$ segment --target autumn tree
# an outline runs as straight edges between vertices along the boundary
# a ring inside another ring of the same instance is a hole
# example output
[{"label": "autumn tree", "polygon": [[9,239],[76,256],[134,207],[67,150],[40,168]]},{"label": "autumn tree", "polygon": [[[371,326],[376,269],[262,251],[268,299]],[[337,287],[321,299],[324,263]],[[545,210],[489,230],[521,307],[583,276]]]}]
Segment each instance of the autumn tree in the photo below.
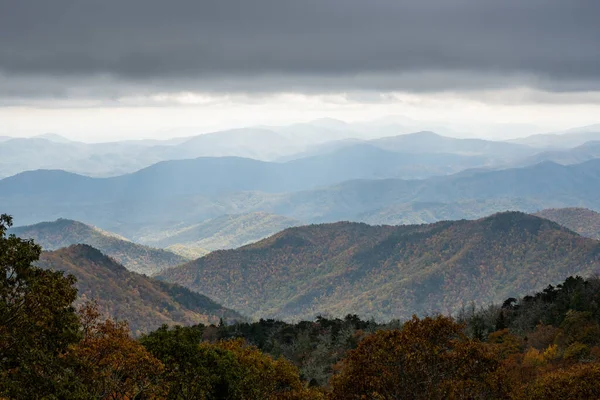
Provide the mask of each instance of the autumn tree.
[{"label": "autumn tree", "polygon": [[319,391],[305,388],[305,384],[300,380],[298,369],[286,359],[274,359],[270,356],[263,353],[254,346],[250,346],[243,339],[220,341],[212,345],[204,343],[204,346],[210,346],[231,352],[240,366],[240,371],[237,398],[242,399],[288,400],[297,399],[317,399],[321,397]]},{"label": "autumn tree", "polygon": [[576,364],[566,368],[546,373],[532,382],[514,391],[512,398],[516,400],[534,400],[538,399],[542,400],[585,399],[596,399],[600,398],[600,364],[595,363],[587,364]]},{"label": "autumn tree", "polygon": [[65,383],[66,373],[59,356],[80,337],[78,317],[72,305],[78,293],[74,287],[75,280],[74,276],[66,276],[61,272],[40,269],[32,264],[40,257],[41,248],[32,241],[18,238],[13,235],[7,236],[7,230],[12,224],[12,218],[4,214],[0,216],[0,397],[21,398],[25,399],[55,396]]},{"label": "autumn tree", "polygon": [[84,398],[95,399],[135,399],[144,394],[147,398],[161,393],[157,383],[163,371],[163,364],[148,352],[144,347],[130,336],[130,331],[126,322],[116,322],[110,319],[102,320],[95,303],[86,303],[79,312],[82,326],[83,337],[79,342],[71,346],[63,358],[73,371],[71,387],[74,393],[86,393]]},{"label": "autumn tree", "polygon": [[492,390],[486,381],[497,366],[496,354],[491,347],[466,337],[463,332],[464,326],[446,317],[439,317],[419,319],[415,317],[405,323],[401,330],[379,331],[365,338],[355,350],[350,351],[339,367],[341,371],[332,378],[332,399],[431,399],[454,398],[487,398]]}]

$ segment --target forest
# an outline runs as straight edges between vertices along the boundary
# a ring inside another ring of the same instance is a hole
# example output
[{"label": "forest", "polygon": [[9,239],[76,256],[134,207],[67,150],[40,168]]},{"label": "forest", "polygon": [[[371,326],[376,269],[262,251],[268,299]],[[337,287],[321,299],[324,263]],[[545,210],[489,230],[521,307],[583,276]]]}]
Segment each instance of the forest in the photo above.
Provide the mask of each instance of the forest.
[{"label": "forest", "polygon": [[218,303],[254,318],[312,319],[321,313],[339,316],[356,314],[383,321],[395,318],[409,319],[414,313],[454,313],[471,302],[481,305],[502,302],[507,298],[538,290],[551,283],[555,284],[571,275],[588,276],[600,267],[600,243],[596,240],[585,238],[549,220],[519,212],[502,212],[476,220],[445,221],[423,225],[375,226],[359,223],[340,222],[329,224],[319,224],[290,228],[258,242],[233,250],[216,251],[191,262],[165,270],[154,277],[164,281],[178,284],[208,296]]},{"label": "forest", "polygon": [[11,217],[3,214],[0,218],[0,379],[0,397],[8,399],[415,399],[537,399],[598,398],[600,392],[600,278],[569,277],[564,283],[521,298],[509,298],[501,304],[487,307],[466,307],[454,316],[434,315],[383,324],[348,314],[344,319],[319,317],[312,321],[288,323],[271,319],[239,323],[184,326],[165,326],[134,339],[126,322],[106,319],[92,300],[75,307],[77,292],[74,276],[34,266],[42,251],[36,243],[5,234],[12,223]]}]

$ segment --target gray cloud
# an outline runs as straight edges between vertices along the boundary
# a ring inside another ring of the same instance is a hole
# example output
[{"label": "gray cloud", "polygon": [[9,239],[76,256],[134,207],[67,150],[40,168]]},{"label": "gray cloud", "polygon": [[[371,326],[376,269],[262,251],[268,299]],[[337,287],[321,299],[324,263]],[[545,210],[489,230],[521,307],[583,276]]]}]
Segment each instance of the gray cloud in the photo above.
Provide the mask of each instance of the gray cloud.
[{"label": "gray cloud", "polygon": [[412,91],[461,90],[526,85],[552,91],[582,91],[600,89],[600,2],[596,0],[321,0],[112,0],[92,1],[70,0],[0,0],[0,86],[7,97],[29,97],[38,94],[57,97],[85,93],[91,95],[116,96],[130,90],[281,91],[373,90],[408,90]]}]

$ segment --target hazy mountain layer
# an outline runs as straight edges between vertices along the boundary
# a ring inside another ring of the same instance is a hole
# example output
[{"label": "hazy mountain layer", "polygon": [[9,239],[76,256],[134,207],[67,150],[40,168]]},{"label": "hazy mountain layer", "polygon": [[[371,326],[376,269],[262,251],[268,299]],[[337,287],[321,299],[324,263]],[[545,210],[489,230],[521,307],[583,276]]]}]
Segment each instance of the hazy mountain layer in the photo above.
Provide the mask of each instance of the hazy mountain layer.
[{"label": "hazy mountain layer", "polygon": [[384,319],[409,317],[412,313],[452,312],[472,301],[484,304],[495,302],[562,280],[570,275],[590,273],[600,266],[600,242],[582,237],[550,221],[526,214],[512,212],[498,214],[475,221],[447,221],[428,225],[392,226],[374,226],[352,223],[339,223],[291,228],[262,241],[235,250],[217,251],[190,263],[164,271],[159,275],[160,279],[181,284],[211,297],[225,305],[251,315],[266,317],[309,318],[321,313],[339,316],[351,313]]},{"label": "hazy mountain layer", "polygon": [[468,219],[478,219],[494,213],[510,210],[516,210],[533,213],[538,211],[540,207],[540,202],[533,199],[521,198],[495,198],[486,200],[468,200],[451,203],[435,202],[417,202],[397,204],[392,206],[366,212],[358,216],[355,220],[374,225],[390,224],[395,225],[404,225],[430,223],[447,220]]},{"label": "hazy mountain layer", "polygon": [[599,132],[597,141],[590,141],[571,149],[546,151],[523,159],[516,163],[521,166],[530,165],[545,161],[550,161],[565,165],[581,163],[590,160],[600,158],[600,134]]},{"label": "hazy mountain layer", "polygon": [[[113,176],[130,173],[160,161],[187,159],[202,157],[240,157],[266,161],[271,161],[283,158],[294,159],[301,157],[292,155],[311,151],[317,146],[332,142],[357,140],[361,141],[419,131],[419,124],[402,125],[392,121],[388,123],[361,123],[351,124],[329,119],[323,119],[289,126],[251,127],[198,134],[192,130],[186,133],[194,136],[163,140],[132,140],[104,143],[86,143],[71,141],[55,134],[45,134],[30,138],[0,138],[0,178],[35,169],[59,169],[90,176]],[[391,147],[403,153],[435,153],[442,152],[493,156],[498,159],[507,154],[503,149],[512,149],[510,157],[528,150],[527,146],[497,142],[453,139],[426,133],[419,133],[390,139]],[[382,142],[380,148],[389,150],[390,144]]]},{"label": "hazy mountain layer", "polygon": [[[105,179],[94,179],[57,171],[35,171],[0,180],[0,199],[6,211],[25,224],[62,217],[86,221],[129,237],[134,237],[147,226],[157,230],[192,221],[201,221],[227,214],[242,214],[260,211],[308,222],[325,222],[341,220],[367,220],[379,223],[394,223],[415,217],[414,211],[408,210],[406,215],[392,212],[389,220],[382,218],[372,221],[370,214],[386,215],[386,209],[410,208],[422,203],[471,204],[483,214],[505,209],[533,212],[546,208],[571,207],[584,207],[600,210],[600,160],[592,160],[585,163],[567,166],[547,162],[528,167],[502,170],[470,170],[455,175],[418,180],[381,179],[377,180],[355,180],[316,189],[283,193],[268,193],[246,189],[251,184],[239,178],[243,188],[236,191],[218,191],[211,193],[190,175],[186,178],[176,173],[186,168],[164,169],[159,165],[124,177]],[[474,213],[463,206],[464,212],[459,209],[440,218],[464,219]],[[241,163],[253,165],[254,161],[239,159]],[[210,177],[204,182],[213,180],[219,186],[218,180]],[[234,186],[235,181],[224,184]]]},{"label": "hazy mountain layer", "polygon": [[53,222],[44,222],[29,226],[15,227],[8,231],[22,238],[31,238],[45,250],[54,250],[76,244],[86,244],[97,248],[123,265],[129,270],[150,275],[166,268],[181,264],[189,260],[189,259],[165,250],[153,248],[134,243],[120,236],[80,222],[66,219],[60,219]]},{"label": "hazy mountain layer", "polygon": [[148,235],[136,238],[142,242],[153,246],[167,248],[178,247],[211,250],[236,248],[262,239],[289,227],[301,225],[300,221],[295,220],[281,216],[262,212],[234,215],[226,215],[188,226],[175,227],[170,230],[163,230],[156,232],[152,229]]},{"label": "hazy mountain layer", "polygon": [[534,135],[524,138],[513,140],[510,142],[542,148],[550,148],[554,149],[567,148],[573,148],[582,145],[587,142],[600,140],[600,124],[571,129],[562,132]]},{"label": "hazy mountain layer", "polygon": [[553,221],[569,229],[578,233],[583,236],[600,240],[600,213],[584,208],[560,208],[558,209],[548,209],[540,211],[536,215]]}]

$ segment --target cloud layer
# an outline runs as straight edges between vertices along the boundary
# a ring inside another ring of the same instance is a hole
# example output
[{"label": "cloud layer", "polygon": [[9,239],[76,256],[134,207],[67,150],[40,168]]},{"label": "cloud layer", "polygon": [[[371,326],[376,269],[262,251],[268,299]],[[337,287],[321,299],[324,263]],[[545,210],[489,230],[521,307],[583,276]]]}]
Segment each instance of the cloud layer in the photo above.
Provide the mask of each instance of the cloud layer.
[{"label": "cloud layer", "polygon": [[596,0],[315,0],[126,0],[83,1],[79,0],[0,0],[0,84],[6,96],[16,97],[72,95],[74,86],[91,96],[118,96],[123,92],[173,90],[265,92],[290,91],[305,92],[335,90],[399,90],[412,91],[467,90],[498,87],[529,86],[551,91],[587,91],[600,89],[600,2]]}]

